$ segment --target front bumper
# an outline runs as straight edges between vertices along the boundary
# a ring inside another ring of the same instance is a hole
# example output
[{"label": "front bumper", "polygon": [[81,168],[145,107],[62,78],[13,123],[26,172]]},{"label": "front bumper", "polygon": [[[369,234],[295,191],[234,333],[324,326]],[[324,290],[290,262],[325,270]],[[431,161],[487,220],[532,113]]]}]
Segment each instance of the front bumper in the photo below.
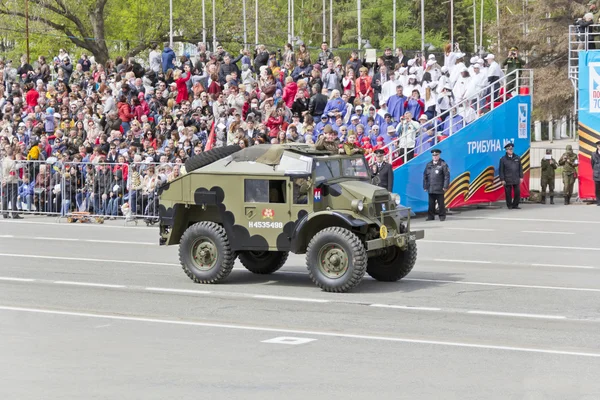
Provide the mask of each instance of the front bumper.
[{"label": "front bumper", "polygon": [[367,251],[371,251],[388,247],[395,246],[405,249],[409,243],[415,242],[416,240],[424,238],[424,230],[419,230],[406,233],[397,234],[392,236],[389,236],[385,239],[379,238],[370,240],[365,243]]}]

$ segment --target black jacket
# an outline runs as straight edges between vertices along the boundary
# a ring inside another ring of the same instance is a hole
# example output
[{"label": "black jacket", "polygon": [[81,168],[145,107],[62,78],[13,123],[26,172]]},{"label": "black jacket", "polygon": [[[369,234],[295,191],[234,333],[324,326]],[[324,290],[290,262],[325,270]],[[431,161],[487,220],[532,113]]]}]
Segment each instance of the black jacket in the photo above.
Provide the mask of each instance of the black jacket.
[{"label": "black jacket", "polygon": [[323,113],[327,104],[328,100],[327,96],[322,94],[315,94],[310,98],[309,105],[309,111],[310,115],[315,116],[321,116]]},{"label": "black jacket", "polygon": [[94,193],[98,196],[104,194],[108,195],[112,189],[113,176],[111,170],[103,170],[96,173],[95,177],[94,186]]},{"label": "black jacket", "polygon": [[508,157],[508,155],[503,156],[500,160],[499,167],[499,174],[500,180],[506,182],[507,185],[516,185],[520,184],[520,179],[523,178],[523,169],[521,164],[521,160],[519,156],[514,153],[512,157]]},{"label": "black jacket", "polygon": [[379,186],[386,189],[390,192],[392,192],[393,186],[393,179],[394,181],[393,171],[391,165],[383,161],[381,167],[377,167],[375,172],[374,177],[378,178],[378,183],[376,178],[375,183]]},{"label": "black jacket", "polygon": [[438,163],[434,165],[433,161],[431,161],[426,165],[423,176],[423,186],[424,190],[431,194],[443,194],[448,189],[450,182],[450,174],[448,166],[444,160],[440,159]]},{"label": "black jacket", "polygon": [[592,154],[591,161],[592,168],[593,172],[593,180],[597,182],[600,182],[600,153],[597,151]]}]

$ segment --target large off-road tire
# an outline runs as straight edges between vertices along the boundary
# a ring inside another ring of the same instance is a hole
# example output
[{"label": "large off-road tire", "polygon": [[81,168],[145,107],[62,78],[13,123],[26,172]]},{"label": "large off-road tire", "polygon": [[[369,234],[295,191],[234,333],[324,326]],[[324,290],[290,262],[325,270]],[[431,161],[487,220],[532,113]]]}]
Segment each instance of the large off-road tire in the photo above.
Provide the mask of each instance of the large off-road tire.
[{"label": "large off-road tire", "polygon": [[216,283],[226,278],[230,273],[234,265],[235,257],[231,249],[230,244],[225,231],[223,227],[213,222],[203,221],[190,226],[184,233],[181,238],[179,249],[179,257],[183,269],[190,279],[197,283]]},{"label": "large off-road tire", "polygon": [[262,252],[246,251],[241,251],[238,255],[240,261],[246,269],[255,274],[270,274],[280,269],[285,263],[288,257],[288,252],[280,251],[271,251],[273,252],[266,251]]},{"label": "large off-road tire", "polygon": [[367,268],[367,272],[370,276],[379,281],[390,282],[394,282],[400,280],[410,273],[416,263],[417,255],[417,246],[416,242],[410,242],[406,250],[402,250],[396,246],[388,247],[383,255],[369,258]]},{"label": "large off-road tire", "polygon": [[234,153],[242,149],[237,145],[230,145],[232,146],[217,147],[197,155],[191,157],[186,160],[185,165],[185,169],[188,173],[213,163]]},{"label": "large off-road tire", "polygon": [[367,256],[365,247],[359,238],[349,230],[339,227],[332,227],[321,230],[309,242],[306,253],[306,261],[309,274],[314,283],[322,289],[329,292],[347,292],[359,284],[364,276],[367,264]]}]

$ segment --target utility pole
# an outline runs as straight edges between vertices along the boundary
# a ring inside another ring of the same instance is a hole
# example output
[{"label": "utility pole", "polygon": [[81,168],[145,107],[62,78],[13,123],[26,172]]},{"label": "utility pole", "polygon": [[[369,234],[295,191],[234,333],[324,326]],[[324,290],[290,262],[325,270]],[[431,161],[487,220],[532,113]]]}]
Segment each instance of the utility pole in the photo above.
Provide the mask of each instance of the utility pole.
[{"label": "utility pole", "polygon": [[483,25],[484,5],[484,0],[481,0],[480,17],[480,38],[479,42],[480,48],[479,54],[480,52],[480,57],[483,53],[483,49],[484,47],[483,40]]},{"label": "utility pole", "polygon": [[477,15],[476,4],[476,0],[473,0],[473,20],[474,48],[474,53],[477,53],[477,21],[476,19]]},{"label": "utility pole", "polygon": [[425,0],[421,0],[421,55],[424,56],[425,52],[425,18],[424,14],[425,10]]},{"label": "utility pole", "polygon": [[454,51],[454,0],[450,0],[450,41],[452,45],[452,50],[450,51]]},{"label": "utility pole", "polygon": [[215,0],[213,0],[212,3],[212,16],[213,22],[212,20],[213,27],[212,25],[213,47],[212,52],[216,51],[217,44],[216,33],[216,13]]},{"label": "utility pole", "polygon": [[500,13],[499,0],[496,0],[496,7],[497,27],[497,35],[498,47],[496,53],[499,54],[501,50],[500,26]]},{"label": "utility pole", "polygon": [[393,0],[393,28],[392,26],[393,32],[393,48],[395,52],[396,46],[396,19],[397,7],[396,0]]},{"label": "utility pole", "polygon": [[292,41],[289,43],[292,45],[292,49],[294,45],[292,42],[294,41],[295,33],[295,26],[294,19],[295,15],[294,11],[295,5],[295,1],[293,0],[291,0],[291,33]]},{"label": "utility pole", "polygon": [[330,10],[329,26],[330,38],[330,42],[329,44],[332,48],[333,46],[333,0],[330,0],[330,6],[329,4]]},{"label": "utility pole", "polygon": [[325,42],[326,40],[326,0],[323,0],[323,17],[322,15],[323,23],[323,35],[322,41]]},{"label": "utility pole", "polygon": [[29,33],[29,1],[25,0],[25,5],[26,25],[26,49],[27,63],[30,64],[30,54]]},{"label": "utility pole", "polygon": [[246,0],[243,0],[243,33],[244,49],[247,49],[247,42],[248,44],[247,37],[247,23],[246,4]]},{"label": "utility pole", "polygon": [[291,41],[291,0],[287,0],[287,42],[290,43]]},{"label": "utility pole", "polygon": [[259,21],[258,14],[258,0],[255,0],[255,46],[258,46],[258,25]]},{"label": "utility pole", "polygon": [[206,15],[205,4],[205,0],[202,0],[202,22],[203,42],[206,47]]},{"label": "utility pole", "polygon": [[358,42],[359,58],[361,57],[360,52],[360,51],[362,47],[361,24],[361,0],[357,0],[357,19],[358,23],[357,28],[358,38]]},{"label": "utility pole", "polygon": [[169,42],[171,49],[173,46],[173,0],[170,0],[169,3],[169,38],[170,36]]}]

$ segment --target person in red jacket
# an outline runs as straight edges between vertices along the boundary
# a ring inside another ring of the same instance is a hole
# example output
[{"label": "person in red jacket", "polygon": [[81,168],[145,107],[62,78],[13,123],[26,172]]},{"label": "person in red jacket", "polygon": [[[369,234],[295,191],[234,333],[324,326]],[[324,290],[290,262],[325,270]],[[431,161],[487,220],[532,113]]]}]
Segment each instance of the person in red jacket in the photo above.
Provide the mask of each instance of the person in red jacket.
[{"label": "person in red jacket", "polygon": [[264,125],[269,129],[269,138],[277,138],[277,135],[283,124],[284,120],[284,109],[280,107],[276,109],[276,110],[268,119]]},{"label": "person in red jacket", "polygon": [[130,124],[131,120],[135,117],[131,110],[131,106],[127,103],[127,99],[125,95],[121,95],[117,104],[118,116],[121,120],[121,125],[124,134],[128,132],[130,128]]},{"label": "person in red jacket", "polygon": [[185,100],[189,100],[189,96],[187,88],[187,82],[191,77],[190,67],[187,63],[184,66],[184,72],[186,73],[186,77],[184,78],[181,77],[182,73],[180,70],[176,70],[173,77],[177,87],[178,95],[177,93],[176,103],[178,104]]},{"label": "person in red jacket", "polygon": [[26,101],[28,108],[29,112],[33,112],[33,111],[35,107],[38,103],[39,94],[35,89],[33,84],[28,82],[25,86],[25,90],[27,91],[26,96]]},{"label": "person in red jacket", "polygon": [[291,108],[294,102],[296,95],[298,91],[298,86],[291,76],[290,76],[285,79],[285,86],[283,92],[282,98],[288,108]]},{"label": "person in red jacket", "polygon": [[363,99],[368,96],[372,99],[373,97],[373,89],[371,85],[372,80],[370,76],[368,76],[368,69],[365,67],[361,67],[359,71],[360,75],[356,80],[355,86],[356,96],[362,100]]}]

